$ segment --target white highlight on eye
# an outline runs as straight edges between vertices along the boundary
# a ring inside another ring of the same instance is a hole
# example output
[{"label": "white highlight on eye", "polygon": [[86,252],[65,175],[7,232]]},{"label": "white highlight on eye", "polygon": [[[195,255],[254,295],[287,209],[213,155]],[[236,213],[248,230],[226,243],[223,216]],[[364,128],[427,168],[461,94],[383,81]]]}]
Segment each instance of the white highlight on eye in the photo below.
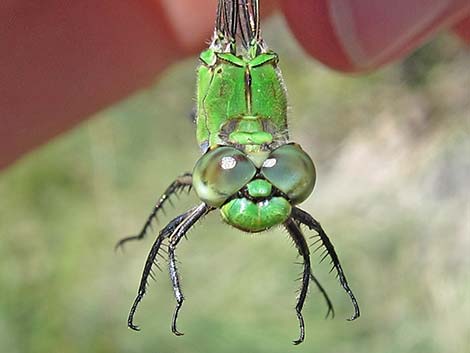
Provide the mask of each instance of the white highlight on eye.
[{"label": "white highlight on eye", "polygon": [[269,158],[265,160],[263,164],[263,167],[267,168],[271,168],[276,165],[277,161],[275,158]]},{"label": "white highlight on eye", "polygon": [[236,166],[237,162],[235,158],[231,156],[226,156],[221,159],[220,165],[222,169],[227,170],[232,169]]}]

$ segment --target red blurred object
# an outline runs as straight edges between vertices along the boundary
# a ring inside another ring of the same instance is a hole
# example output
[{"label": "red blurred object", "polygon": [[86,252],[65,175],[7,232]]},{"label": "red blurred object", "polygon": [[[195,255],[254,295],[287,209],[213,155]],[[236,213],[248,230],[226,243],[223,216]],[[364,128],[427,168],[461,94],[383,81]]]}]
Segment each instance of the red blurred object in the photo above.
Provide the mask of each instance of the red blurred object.
[{"label": "red blurred object", "polygon": [[460,36],[465,43],[469,45],[470,45],[470,16],[465,18],[458,23],[453,27],[455,33]]},{"label": "red blurred object", "polygon": [[0,168],[6,166],[22,154],[81,121],[85,117],[140,88],[151,83],[159,71],[178,56],[181,49],[177,47],[177,41],[171,36],[172,31],[158,3],[152,0],[142,1],[89,0],[71,1],[53,0],[41,1],[11,1],[0,6]]},{"label": "red blurred object", "polygon": [[[300,0],[296,1],[284,0],[282,4],[287,20],[295,35],[306,51],[326,65],[338,70],[353,72],[371,70],[407,54],[422,43],[437,31],[449,27],[470,14],[470,0],[396,0],[392,1],[386,0],[365,1],[361,0]],[[464,37],[468,38],[468,23],[463,23],[456,30]]]}]

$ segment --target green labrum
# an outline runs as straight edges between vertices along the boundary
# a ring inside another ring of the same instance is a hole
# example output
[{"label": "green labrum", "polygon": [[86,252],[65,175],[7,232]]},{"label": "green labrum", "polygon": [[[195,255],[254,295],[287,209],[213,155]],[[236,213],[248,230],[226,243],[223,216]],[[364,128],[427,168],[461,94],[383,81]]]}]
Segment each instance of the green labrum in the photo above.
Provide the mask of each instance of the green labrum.
[{"label": "green labrum", "polygon": [[245,198],[233,199],[222,207],[220,211],[223,218],[227,223],[241,230],[249,232],[258,232],[266,230],[287,220],[291,212],[291,206],[289,202],[282,197],[274,197],[257,203],[255,203]]}]

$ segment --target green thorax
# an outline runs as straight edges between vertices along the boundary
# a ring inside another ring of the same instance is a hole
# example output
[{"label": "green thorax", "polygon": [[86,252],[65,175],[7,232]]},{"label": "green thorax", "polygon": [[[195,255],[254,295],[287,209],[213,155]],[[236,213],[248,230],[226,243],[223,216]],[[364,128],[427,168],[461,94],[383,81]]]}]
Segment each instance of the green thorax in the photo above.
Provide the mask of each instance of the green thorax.
[{"label": "green thorax", "polygon": [[281,74],[278,65],[278,55],[270,51],[251,56],[238,56],[231,53],[219,52],[210,48],[201,53],[200,57],[201,63],[198,69],[197,107],[197,140],[203,151],[217,145],[237,145],[242,147],[248,152],[255,152],[261,150],[265,146],[287,142],[287,120],[286,116],[287,106],[286,92]]}]

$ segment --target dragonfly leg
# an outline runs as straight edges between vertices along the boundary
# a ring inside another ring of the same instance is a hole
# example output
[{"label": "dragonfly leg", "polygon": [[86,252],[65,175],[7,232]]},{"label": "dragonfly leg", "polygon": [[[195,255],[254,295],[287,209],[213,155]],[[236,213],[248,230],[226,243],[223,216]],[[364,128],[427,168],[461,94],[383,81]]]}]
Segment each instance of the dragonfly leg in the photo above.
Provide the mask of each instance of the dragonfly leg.
[{"label": "dragonfly leg", "polygon": [[311,276],[312,276],[311,271],[310,257],[308,245],[299,227],[295,221],[290,218],[284,223],[286,228],[293,240],[297,248],[299,253],[303,258],[303,269],[302,282],[299,295],[297,299],[297,303],[295,308],[299,324],[300,331],[299,338],[293,342],[296,346],[297,345],[303,342],[305,337],[305,331],[304,320],[301,312],[308,292],[309,281]]},{"label": "dragonfly leg", "polygon": [[175,251],[180,241],[186,234],[192,226],[211,210],[210,207],[203,203],[192,211],[176,229],[171,237],[168,247],[169,269],[170,277],[175,297],[177,302],[173,316],[171,325],[171,329],[174,334],[178,336],[183,335],[183,333],[179,332],[176,325],[179,312],[182,306],[184,298],[181,288],[176,262]]},{"label": "dragonfly leg", "polygon": [[161,230],[152,247],[148,255],[140,282],[137,295],[134,301],[128,316],[128,327],[134,330],[138,331],[140,328],[133,323],[135,313],[138,306],[145,294],[148,283],[148,277],[151,276],[152,268],[156,263],[158,254],[162,244],[164,240],[170,237],[170,236],[175,230],[196,208],[193,208],[183,214],[178,216],[168,223],[166,227]]},{"label": "dragonfly leg", "polygon": [[[320,292],[323,296],[327,306],[327,312],[325,316],[325,319],[329,317],[331,315],[332,318],[334,318],[335,314],[334,308],[332,303],[326,291],[323,287],[319,281],[312,272],[310,277],[311,279],[315,284]],[[300,227],[301,223],[297,221],[295,221],[300,230]]]},{"label": "dragonfly leg", "polygon": [[323,296],[326,302],[327,306],[327,312],[324,318],[328,318],[331,313],[332,318],[334,318],[335,314],[334,308],[332,303],[326,291],[321,284],[317,278],[311,272],[311,279],[315,284],[320,292]]},{"label": "dragonfly leg", "polygon": [[144,225],[141,230],[137,235],[131,236],[126,237],[120,240],[116,245],[116,249],[123,246],[126,242],[135,240],[139,240],[143,239],[151,226],[152,222],[155,220],[158,213],[169,199],[170,196],[179,192],[187,188],[189,191],[192,187],[192,173],[184,173],[177,178],[165,191],[158,200],[155,205],[152,211]]},{"label": "dragonfly leg", "polygon": [[351,321],[357,319],[360,315],[360,311],[359,306],[355,297],[352,291],[349,286],[344,272],[342,268],[338,257],[336,253],[333,245],[318,221],[315,220],[311,215],[304,211],[296,207],[292,211],[292,217],[297,221],[307,226],[311,230],[313,230],[317,232],[321,242],[321,246],[325,247],[326,253],[331,259],[332,266],[332,270],[335,269],[341,285],[350,298],[351,301],[354,308],[354,313],[349,320]]}]

